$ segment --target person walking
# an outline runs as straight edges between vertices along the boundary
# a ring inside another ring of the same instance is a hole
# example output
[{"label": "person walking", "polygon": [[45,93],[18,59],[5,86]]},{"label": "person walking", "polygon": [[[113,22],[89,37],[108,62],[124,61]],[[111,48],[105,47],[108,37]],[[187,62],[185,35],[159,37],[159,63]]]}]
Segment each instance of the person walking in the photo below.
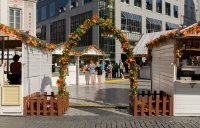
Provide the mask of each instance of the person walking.
[{"label": "person walking", "polygon": [[101,85],[102,84],[101,79],[102,74],[102,70],[100,65],[99,62],[96,62],[96,68],[95,68],[97,72],[98,84],[99,85]]},{"label": "person walking", "polygon": [[124,78],[124,72],[125,68],[123,62],[121,60],[119,63],[120,72],[120,76],[123,80]]},{"label": "person walking", "polygon": [[95,65],[93,61],[90,62],[89,70],[90,74],[91,82],[92,85],[95,85],[96,81],[95,72]]},{"label": "person walking", "polygon": [[108,65],[108,80],[111,80],[112,78],[112,71],[113,67],[111,61]]},{"label": "person walking", "polygon": [[85,70],[84,74],[85,72],[85,77],[86,85],[89,85],[90,77],[90,75],[88,65],[85,65]]}]

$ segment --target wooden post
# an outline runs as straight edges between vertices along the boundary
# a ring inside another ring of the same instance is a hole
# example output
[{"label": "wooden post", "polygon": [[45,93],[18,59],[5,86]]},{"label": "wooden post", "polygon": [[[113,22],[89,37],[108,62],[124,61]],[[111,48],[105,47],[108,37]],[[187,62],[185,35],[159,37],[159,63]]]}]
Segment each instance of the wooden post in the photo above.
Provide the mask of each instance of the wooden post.
[{"label": "wooden post", "polygon": [[36,112],[37,116],[40,116],[40,92],[37,92],[36,95],[37,99],[36,104],[37,102]]},{"label": "wooden post", "polygon": [[34,102],[33,97],[30,97],[30,113],[32,117],[34,114]]},{"label": "wooden post", "polygon": [[43,99],[43,116],[46,116],[47,114],[47,92],[44,92]]},{"label": "wooden post", "polygon": [[62,96],[58,96],[57,99],[57,106],[58,106],[57,110],[58,116],[61,116],[62,114]]},{"label": "wooden post", "polygon": [[163,107],[162,114],[164,116],[166,116],[166,96],[164,96],[162,101],[163,103],[162,102]]},{"label": "wooden post", "polygon": [[55,98],[54,97],[54,92],[51,92],[51,97]]},{"label": "wooden post", "polygon": [[169,99],[169,104],[170,108],[169,109],[169,115],[172,116],[173,116],[173,97],[171,95]]},{"label": "wooden post", "polygon": [[149,95],[148,100],[149,105],[148,106],[148,115],[151,116],[152,116],[152,95]]},{"label": "wooden post", "polygon": [[154,91],[154,95],[153,99],[156,100],[156,97],[157,93],[158,92]]},{"label": "wooden post", "polygon": [[51,94],[50,101],[50,116],[54,116],[54,99]]},{"label": "wooden post", "polygon": [[145,112],[144,114],[145,104],[145,98],[142,94],[141,105],[141,116],[144,116]]},{"label": "wooden post", "polygon": [[27,114],[27,106],[28,108],[27,103],[28,101],[26,100],[28,100],[27,96],[23,98],[24,100],[23,99],[24,103],[24,107],[23,105],[24,109],[24,112],[23,113],[25,117]]},{"label": "wooden post", "polygon": [[158,95],[156,95],[156,113],[155,113],[157,117],[159,114],[159,106],[160,102],[159,104],[160,100],[160,96]]},{"label": "wooden post", "polygon": [[134,97],[134,102],[133,100],[134,104],[133,108],[134,106],[134,116],[137,116],[138,110],[137,99],[138,101],[137,96],[137,95],[132,96]]}]

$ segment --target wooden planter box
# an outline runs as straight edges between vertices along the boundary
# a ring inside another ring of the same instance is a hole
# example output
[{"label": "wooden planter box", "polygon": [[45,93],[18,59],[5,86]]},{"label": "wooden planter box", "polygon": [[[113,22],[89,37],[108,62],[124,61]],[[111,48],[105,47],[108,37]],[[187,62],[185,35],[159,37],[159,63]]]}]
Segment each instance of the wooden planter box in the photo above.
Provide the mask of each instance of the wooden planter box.
[{"label": "wooden planter box", "polygon": [[173,116],[173,97],[163,92],[158,93],[155,91],[154,93],[150,93],[150,91],[149,91],[145,93],[145,91],[141,91],[143,92],[138,94],[139,95],[135,95],[131,97],[130,96],[130,100],[131,110],[134,116],[160,116],[158,115],[167,116],[165,115]]},{"label": "wooden planter box", "polygon": [[60,96],[54,95],[53,91],[51,94],[52,95],[47,95],[47,93],[40,94],[40,92],[36,92],[29,96],[24,97],[24,115],[29,115],[33,116],[35,115],[39,116],[41,115],[45,116],[49,115],[52,116],[56,115],[61,116],[65,113],[64,112],[68,110],[69,104],[69,97],[67,96]]}]

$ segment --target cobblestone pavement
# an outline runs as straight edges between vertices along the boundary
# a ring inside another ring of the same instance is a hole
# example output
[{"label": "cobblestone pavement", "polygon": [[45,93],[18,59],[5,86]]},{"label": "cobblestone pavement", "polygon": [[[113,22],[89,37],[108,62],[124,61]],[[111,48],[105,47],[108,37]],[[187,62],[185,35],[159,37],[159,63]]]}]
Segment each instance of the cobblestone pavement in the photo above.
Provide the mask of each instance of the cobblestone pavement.
[{"label": "cobblestone pavement", "polygon": [[[118,108],[114,107],[109,108],[105,106],[93,107],[84,107],[78,106],[70,107],[68,111],[61,117],[56,117],[58,116],[52,117],[48,116],[46,117],[42,116],[38,117],[34,116],[34,117],[27,116],[27,117],[21,116],[23,117],[0,116],[0,128],[200,128],[200,117],[161,117],[163,116],[157,117],[133,117],[130,113],[128,108],[122,108],[121,105],[128,105],[128,98],[129,82],[120,82],[118,83],[113,83],[105,84],[101,87],[95,86],[96,87],[86,86],[79,86],[78,88],[75,86],[69,86],[70,98],[70,103],[74,103],[96,105],[109,104],[113,105],[118,106]],[[139,81],[139,89],[150,89],[149,81]]]},{"label": "cobblestone pavement", "polygon": [[107,115],[105,116],[73,116],[53,117],[9,117],[1,116],[0,119],[0,128],[200,128],[200,118],[198,117],[137,117],[135,118],[131,116],[121,116],[117,115],[111,116],[112,115]]}]

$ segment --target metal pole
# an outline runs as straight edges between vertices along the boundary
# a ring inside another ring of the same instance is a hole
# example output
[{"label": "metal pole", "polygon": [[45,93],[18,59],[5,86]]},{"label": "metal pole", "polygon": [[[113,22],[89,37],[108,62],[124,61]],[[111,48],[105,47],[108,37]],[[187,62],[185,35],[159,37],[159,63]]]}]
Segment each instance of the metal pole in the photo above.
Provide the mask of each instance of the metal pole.
[{"label": "metal pole", "polygon": [[9,73],[9,47],[7,50],[7,76]]},{"label": "metal pole", "polygon": [[80,68],[79,64],[79,60],[80,56],[77,56],[76,71],[76,85],[79,85],[79,66]]}]

